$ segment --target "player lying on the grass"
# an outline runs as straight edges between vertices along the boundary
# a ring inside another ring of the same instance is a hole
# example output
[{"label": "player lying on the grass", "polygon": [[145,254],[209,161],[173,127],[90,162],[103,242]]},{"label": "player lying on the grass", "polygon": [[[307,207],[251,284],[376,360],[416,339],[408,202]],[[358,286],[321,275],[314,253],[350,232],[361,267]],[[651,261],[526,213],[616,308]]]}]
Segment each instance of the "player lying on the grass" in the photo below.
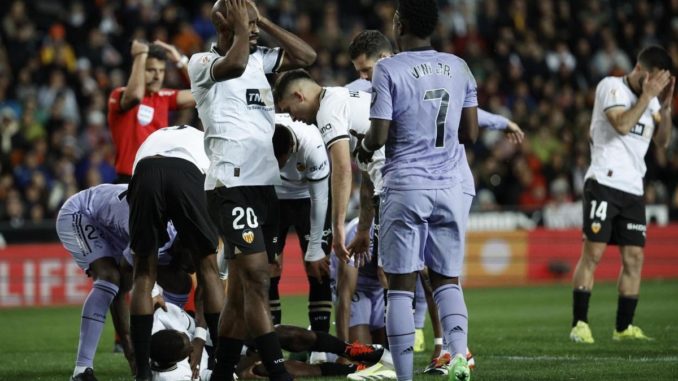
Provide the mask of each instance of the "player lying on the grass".
[{"label": "player lying on the grass", "polygon": [[[156,309],[154,314],[153,333],[151,344],[151,356],[154,381],[190,380],[198,376],[188,363],[194,361],[196,339],[204,342],[212,342],[204,328],[197,327],[193,318],[180,308],[172,303],[165,303],[155,286],[154,291],[154,305]],[[293,352],[312,351],[331,353],[355,362],[370,365],[378,362],[384,357],[388,358],[388,352],[381,346],[356,343],[350,344],[324,332],[316,332],[293,326],[280,325],[275,328],[283,349]],[[286,369],[295,377],[329,376],[346,375],[356,371],[360,367],[355,364],[344,364],[326,363],[311,365],[296,361],[287,361]],[[254,349],[248,348],[237,369],[240,376],[251,377],[266,377],[267,373]],[[198,367],[200,380],[209,380],[211,373],[207,368],[207,355],[200,346],[202,353]]]},{"label": "player lying on the grass", "polygon": [[[103,184],[80,192],[72,196],[64,203],[57,217],[56,228],[59,239],[81,269],[95,281],[83,305],[77,358],[72,380],[77,381],[89,381],[96,380],[93,370],[93,360],[103,327],[107,311],[110,305],[113,321],[117,331],[121,333],[124,352],[133,373],[135,368],[128,321],[128,307],[124,299],[124,293],[129,290],[131,282],[131,273],[121,268],[123,253],[129,244],[129,208],[126,198],[128,189],[126,184],[115,185]],[[163,252],[174,237],[171,228],[168,243],[159,249]]]},{"label": "player lying on the grass", "polygon": [[[289,228],[293,225],[304,255],[304,266],[309,284],[308,305],[308,313],[311,330],[329,332],[332,301],[330,286],[328,255],[330,251],[331,233],[330,220],[327,215],[330,166],[328,157],[320,133],[316,127],[299,122],[295,122],[286,114],[276,114],[276,127],[273,136],[273,147],[280,171],[282,184],[275,187],[280,207],[277,245],[275,263],[271,265],[272,270],[269,297],[274,326],[281,323],[282,315],[278,286],[283,265],[283,253]],[[324,361],[321,354],[313,352],[311,356],[311,362]]]}]

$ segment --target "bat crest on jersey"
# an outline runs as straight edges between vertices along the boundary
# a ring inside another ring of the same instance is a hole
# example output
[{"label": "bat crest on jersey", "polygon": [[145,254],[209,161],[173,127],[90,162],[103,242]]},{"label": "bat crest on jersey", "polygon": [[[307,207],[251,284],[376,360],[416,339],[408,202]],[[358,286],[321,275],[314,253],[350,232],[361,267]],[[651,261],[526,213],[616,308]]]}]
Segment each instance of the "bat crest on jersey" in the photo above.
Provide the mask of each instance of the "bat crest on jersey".
[{"label": "bat crest on jersey", "polygon": [[247,230],[242,233],[242,237],[245,242],[249,244],[251,244],[254,240],[254,234],[251,230]]},{"label": "bat crest on jersey", "polygon": [[597,234],[601,229],[601,224],[598,222],[593,222],[591,225],[591,229],[594,234]]}]

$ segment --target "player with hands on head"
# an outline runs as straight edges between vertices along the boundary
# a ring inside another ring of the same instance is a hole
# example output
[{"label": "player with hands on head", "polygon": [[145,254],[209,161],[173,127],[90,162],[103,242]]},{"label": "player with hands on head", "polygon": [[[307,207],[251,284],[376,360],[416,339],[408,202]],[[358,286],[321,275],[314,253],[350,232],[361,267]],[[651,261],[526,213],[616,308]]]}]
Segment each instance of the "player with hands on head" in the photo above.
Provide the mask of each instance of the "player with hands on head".
[{"label": "player with hands on head", "polygon": [[[268,296],[270,280],[269,266],[274,260],[279,218],[278,202],[274,186],[280,184],[280,174],[274,153],[272,139],[275,127],[275,109],[271,89],[265,75],[277,72],[311,65],[316,59],[316,52],[301,39],[273,23],[267,18],[259,14],[254,3],[242,0],[217,0],[212,8],[212,20],[217,32],[217,41],[208,52],[194,54],[188,63],[192,94],[196,100],[199,116],[205,129],[205,149],[211,163],[206,175],[204,187],[212,220],[224,242],[229,272],[229,284],[226,302],[221,314],[215,356],[214,380],[230,380],[246,337],[253,338],[271,380],[291,380],[290,376],[283,365],[282,351],[271,321]],[[281,46],[274,48],[260,47],[257,43],[260,29],[266,32]]]},{"label": "player with hands on head", "polygon": [[649,46],[639,53],[635,67],[624,77],[607,77],[601,80],[597,87],[590,127],[591,143],[591,164],[585,175],[583,202],[583,227],[584,239],[582,252],[573,275],[573,315],[570,339],[579,343],[593,343],[594,339],[588,323],[589,301],[594,283],[594,272],[608,244],[620,246],[622,265],[618,281],[618,302],[615,328],[612,335],[613,340],[645,340],[649,339],[640,328],[632,324],[639,297],[646,231],[643,179],[646,171],[644,157],[652,140],[658,149],[666,149],[671,139],[672,124],[671,103],[675,87],[675,76],[670,75],[674,65],[669,54],[660,46]]}]

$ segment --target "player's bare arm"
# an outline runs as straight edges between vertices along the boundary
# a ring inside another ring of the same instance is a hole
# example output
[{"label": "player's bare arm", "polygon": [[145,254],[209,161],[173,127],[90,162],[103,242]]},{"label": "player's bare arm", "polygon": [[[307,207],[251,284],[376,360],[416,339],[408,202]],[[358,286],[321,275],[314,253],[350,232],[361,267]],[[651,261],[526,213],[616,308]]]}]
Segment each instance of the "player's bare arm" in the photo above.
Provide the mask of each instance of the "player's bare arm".
[{"label": "player's bare arm", "polygon": [[368,254],[370,241],[370,229],[375,213],[372,198],[374,194],[374,186],[367,172],[363,171],[361,173],[360,200],[360,209],[358,225],[355,236],[347,248],[356,261],[356,267],[363,265]]},{"label": "player's bare arm", "polygon": [[458,135],[460,143],[465,144],[474,144],[476,141],[479,133],[477,111],[477,107],[467,107],[462,109]]},{"label": "player's bare arm", "polygon": [[315,62],[317,55],[314,49],[300,38],[284,29],[272,22],[266,17],[259,14],[255,4],[252,0],[248,0],[249,5],[255,10],[258,18],[257,25],[263,30],[272,36],[279,44],[282,49],[284,54],[279,71],[286,71],[299,68],[304,68],[310,66]]},{"label": "player's bare arm", "polygon": [[623,107],[613,107],[606,111],[606,115],[610,123],[617,132],[622,135],[627,135],[638,122],[653,98],[659,95],[662,91],[671,81],[670,73],[666,70],[661,70],[653,74],[647,75],[642,85],[642,93],[635,104],[630,108],[625,110]]},{"label": "player's bare arm", "polygon": [[391,124],[391,120],[373,119],[371,121],[371,126],[365,136],[363,143],[364,148],[374,151],[384,146],[387,140],[388,136],[388,131]]},{"label": "player's bare arm", "polygon": [[[249,59],[250,49],[250,31],[257,20],[248,16],[247,4],[246,0],[225,0],[222,2],[217,2],[213,11],[213,20],[218,32],[218,46],[225,54],[214,63],[212,69],[212,76],[217,81],[224,81],[230,79],[239,77],[244,73]],[[223,3],[226,3],[225,8],[226,15],[224,15]]]},{"label": "player's bare arm", "polygon": [[349,254],[345,246],[345,237],[344,222],[346,218],[346,210],[350,198],[352,179],[352,173],[349,150],[349,143],[347,139],[343,139],[335,142],[330,148],[330,157],[332,165],[331,182],[332,215],[333,237],[333,247],[337,256],[344,261],[348,260]]},{"label": "player's bare arm", "polygon": [[133,60],[132,69],[126,87],[121,96],[120,103],[120,108],[122,111],[126,111],[140,103],[145,94],[145,71],[146,61],[149,51],[149,45],[136,39],[132,42],[131,49],[131,53]]},{"label": "player's bare arm", "polygon": [[670,82],[658,96],[661,107],[656,119],[658,119],[658,128],[655,130],[653,140],[658,147],[667,148],[671,139],[671,132],[673,128],[672,124],[671,105],[675,88],[675,83],[676,79],[672,75]]}]

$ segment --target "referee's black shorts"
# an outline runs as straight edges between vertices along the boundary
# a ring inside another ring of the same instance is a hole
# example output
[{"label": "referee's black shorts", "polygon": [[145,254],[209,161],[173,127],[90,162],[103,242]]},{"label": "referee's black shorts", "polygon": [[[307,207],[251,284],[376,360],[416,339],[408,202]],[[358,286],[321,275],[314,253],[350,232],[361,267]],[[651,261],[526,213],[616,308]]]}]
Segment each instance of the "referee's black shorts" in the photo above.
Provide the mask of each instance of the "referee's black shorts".
[{"label": "referee's black shorts", "polygon": [[645,205],[643,197],[622,191],[599,183],[592,178],[585,181],[583,200],[583,232],[589,241],[622,246],[637,246],[644,247],[646,239],[646,224]]},{"label": "referee's black shorts", "polygon": [[127,199],[130,206],[129,228],[130,232],[130,246],[136,255],[147,255],[156,254],[159,247],[163,245],[168,239],[167,227],[168,221],[172,221],[183,244],[197,259],[217,252],[218,236],[209,217],[204,187],[205,177],[194,164],[186,160],[177,158],[155,156],[141,160],[137,165],[129,185]]},{"label": "referee's black shorts", "polygon": [[226,258],[233,259],[236,255],[266,252],[270,263],[274,263],[278,236],[279,205],[274,186],[256,186],[220,187],[207,191],[207,201],[210,215],[224,241],[225,246],[224,251]]}]

